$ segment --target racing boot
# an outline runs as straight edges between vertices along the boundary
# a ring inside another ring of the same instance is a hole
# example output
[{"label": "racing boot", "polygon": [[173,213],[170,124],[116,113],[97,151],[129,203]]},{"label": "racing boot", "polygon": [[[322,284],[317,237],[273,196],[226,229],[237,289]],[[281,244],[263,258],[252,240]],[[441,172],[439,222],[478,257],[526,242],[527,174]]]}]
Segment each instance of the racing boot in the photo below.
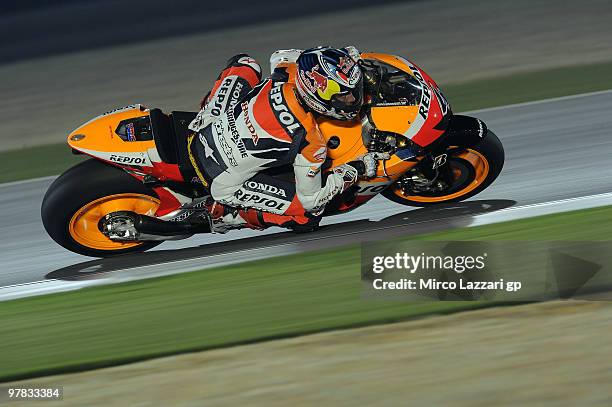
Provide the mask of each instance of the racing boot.
[{"label": "racing boot", "polygon": [[246,228],[261,230],[265,229],[265,227],[259,220],[258,211],[251,209],[245,210],[241,210],[215,201],[210,208],[207,216],[211,232],[224,234],[231,230]]},{"label": "racing boot", "polygon": [[206,215],[212,233],[226,233],[230,230],[246,228],[257,230],[263,230],[269,227],[274,226],[290,229],[297,233],[305,233],[314,231],[318,229],[321,216],[315,216],[311,215],[299,216],[278,215],[257,210],[252,208],[244,209],[238,209],[218,202],[214,202]]},{"label": "racing boot", "polygon": [[316,231],[319,227],[319,223],[322,217],[319,215],[315,216],[315,215],[306,214],[302,216],[280,215],[265,212],[253,211],[257,213],[257,218],[260,224],[265,227],[274,226],[289,229],[297,233],[306,233]]}]

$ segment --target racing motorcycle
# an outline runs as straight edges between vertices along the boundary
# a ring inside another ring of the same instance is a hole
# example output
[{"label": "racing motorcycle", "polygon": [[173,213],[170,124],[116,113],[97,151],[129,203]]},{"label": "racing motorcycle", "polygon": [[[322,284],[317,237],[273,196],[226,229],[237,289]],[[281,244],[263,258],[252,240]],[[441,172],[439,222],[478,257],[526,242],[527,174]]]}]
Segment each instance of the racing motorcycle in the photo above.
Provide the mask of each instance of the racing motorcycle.
[{"label": "racing motorcycle", "polygon": [[[167,115],[159,109],[131,105],[107,112],[87,122],[68,135],[67,141],[73,152],[91,157],[63,173],[50,186],[43,200],[41,210],[44,227],[53,240],[68,250],[88,256],[103,257],[148,250],[166,240],[186,238],[197,233],[211,233],[203,215],[212,198],[194,171],[187,152],[188,126],[197,112],[173,111]],[[370,151],[389,158],[380,160],[376,177],[362,180],[329,202],[322,216],[342,214],[364,204],[378,194],[398,204],[421,207],[465,200],[484,190],[499,176],[504,163],[504,150],[497,136],[480,119],[454,114],[440,89],[430,76],[410,61],[401,57],[377,53],[364,53],[361,61],[369,97],[358,120],[344,122],[323,118],[317,120],[329,148],[324,173]],[[290,169],[281,168],[271,175],[291,177]],[[289,64],[286,68],[290,82],[295,76],[295,65]]]}]

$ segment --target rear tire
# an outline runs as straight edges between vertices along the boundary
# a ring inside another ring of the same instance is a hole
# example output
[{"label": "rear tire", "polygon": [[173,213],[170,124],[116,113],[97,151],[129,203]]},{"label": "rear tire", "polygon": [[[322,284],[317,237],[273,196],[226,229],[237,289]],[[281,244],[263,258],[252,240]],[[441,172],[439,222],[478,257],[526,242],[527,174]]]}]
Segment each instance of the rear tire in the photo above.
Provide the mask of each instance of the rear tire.
[{"label": "rear tire", "polygon": [[70,251],[87,256],[96,257],[108,257],[128,253],[145,251],[162,243],[161,241],[133,242],[114,242],[104,236],[97,226],[96,217],[105,215],[104,211],[110,212],[128,205],[135,206],[128,209],[152,212],[159,203],[159,199],[152,189],[147,187],[121,169],[101,162],[91,158],[71,168],[58,177],[51,185],[44,196],[41,209],[41,216],[45,230],[54,241]]},{"label": "rear tire", "polygon": [[[448,202],[460,202],[478,194],[491,185],[501,172],[504,164],[505,156],[504,150],[500,140],[490,129],[487,134],[480,143],[468,149],[468,154],[458,156],[449,158],[451,160],[456,160],[457,166],[461,165],[465,168],[472,166],[469,172],[470,179],[465,183],[465,187],[451,193],[424,196],[412,195],[405,195],[397,183],[391,184],[386,190],[381,193],[384,197],[394,202],[405,205],[421,207],[426,207]],[[486,168],[486,175],[484,172]]]}]

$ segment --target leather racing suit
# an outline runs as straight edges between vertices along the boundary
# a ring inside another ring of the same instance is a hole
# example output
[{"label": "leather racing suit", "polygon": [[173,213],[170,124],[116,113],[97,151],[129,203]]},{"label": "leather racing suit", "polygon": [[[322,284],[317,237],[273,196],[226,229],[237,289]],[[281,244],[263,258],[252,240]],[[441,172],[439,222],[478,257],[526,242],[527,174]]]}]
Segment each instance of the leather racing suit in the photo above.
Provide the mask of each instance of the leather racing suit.
[{"label": "leather racing suit", "polygon": [[[211,91],[204,99],[199,113],[188,127],[196,133],[189,139],[189,154],[194,168],[215,201],[226,207],[242,209],[232,217],[241,217],[243,226],[257,228],[275,225],[297,229],[301,226],[316,225],[325,206],[331,199],[357,181],[358,172],[353,166],[346,164],[337,167],[322,181],[321,167],[326,159],[327,147],[313,115],[302,107],[286,72],[281,68],[276,69],[270,78],[261,79],[261,67],[254,59],[241,53],[230,60],[226,69],[221,72]],[[282,179],[275,175],[281,168],[292,169],[295,181]]]}]

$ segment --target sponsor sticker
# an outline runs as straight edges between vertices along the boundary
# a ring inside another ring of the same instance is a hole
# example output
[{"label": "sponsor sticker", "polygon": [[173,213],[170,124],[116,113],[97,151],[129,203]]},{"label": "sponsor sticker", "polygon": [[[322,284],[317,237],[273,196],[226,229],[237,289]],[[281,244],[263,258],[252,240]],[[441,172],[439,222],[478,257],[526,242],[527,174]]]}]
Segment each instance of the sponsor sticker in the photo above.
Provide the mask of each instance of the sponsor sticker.
[{"label": "sponsor sticker", "polygon": [[311,79],[314,89],[317,89],[323,92],[327,91],[328,83],[328,79],[323,75],[318,72],[319,68],[319,65],[315,65],[310,71],[306,72],[306,76]]},{"label": "sponsor sticker", "polygon": [[341,57],[339,60],[339,67],[340,71],[347,76],[350,70],[355,64],[354,59],[350,58]]},{"label": "sponsor sticker", "polygon": [[444,96],[439,88],[434,88],[434,91],[438,99],[441,108],[441,112],[443,116],[446,116],[450,109],[450,106],[447,100]]},{"label": "sponsor sticker", "polygon": [[387,188],[390,182],[382,182],[384,183],[364,184],[360,184],[359,186],[358,195],[375,195],[381,192]]},{"label": "sponsor sticker", "polygon": [[234,193],[234,197],[246,206],[260,208],[267,211],[278,213],[283,213],[286,205],[289,202],[274,198],[273,196],[261,195],[252,191],[247,191],[240,189]]},{"label": "sponsor sticker", "polygon": [[303,130],[303,128],[291,111],[289,109],[284,99],[282,92],[282,88],[283,82],[274,82],[270,92],[270,101],[276,116],[281,124],[287,132],[288,134],[293,135],[300,130]]},{"label": "sponsor sticker", "polygon": [[113,109],[106,112],[101,115],[102,116],[104,116],[116,113],[133,109],[137,108],[141,108],[139,104],[132,104],[126,106]]},{"label": "sponsor sticker", "polygon": [[244,118],[245,124],[251,136],[254,145],[257,146],[257,144],[259,140],[259,136],[258,136],[254,126],[251,121],[249,116],[248,107],[248,103],[244,101],[241,105],[242,110]]},{"label": "sponsor sticker", "polygon": [[318,166],[311,166],[308,171],[307,174],[308,177],[314,177],[319,173],[320,169],[320,167]]},{"label": "sponsor sticker", "polygon": [[237,128],[233,111],[232,109],[228,110],[226,115],[228,124],[228,129],[230,132],[232,141],[236,146],[242,158],[247,158],[248,156],[247,150],[245,145],[240,136],[240,134]]},{"label": "sponsor sticker", "polygon": [[129,156],[114,154],[110,154],[109,157],[109,161],[122,164],[137,165],[143,165],[147,163],[147,161],[144,157],[140,156]]},{"label": "sponsor sticker", "polygon": [[484,137],[484,131],[483,122],[479,119],[477,119],[477,120],[479,127],[479,137]]},{"label": "sponsor sticker", "polygon": [[[223,152],[227,158],[229,162],[233,167],[237,167],[238,164],[235,158],[231,147],[228,143],[224,135],[223,127],[219,120],[213,123],[215,131],[216,138],[218,141]],[[213,154],[212,147],[210,155],[206,153],[206,157],[212,156],[212,158],[216,161]],[[205,149],[207,145],[206,143]]]},{"label": "sponsor sticker", "polygon": [[276,186],[255,181],[246,181],[244,185],[246,189],[256,192],[260,192],[285,198],[287,197],[286,191],[283,189]]},{"label": "sponsor sticker", "polygon": [[130,122],[131,123],[127,123],[126,128],[127,137],[129,141],[136,141],[134,123]]},{"label": "sponsor sticker", "polygon": [[221,84],[213,100],[213,107],[210,114],[217,117],[221,115],[224,110],[225,102],[229,89],[232,84],[234,80],[233,78],[225,78]]},{"label": "sponsor sticker", "polygon": [[199,140],[202,145],[203,145],[204,149],[204,154],[205,158],[211,158],[218,164],[216,165],[220,165],[220,164],[217,160],[214,155],[214,150],[209,144],[204,134],[200,134],[199,136]]},{"label": "sponsor sticker", "polygon": [[446,163],[447,159],[447,154],[444,153],[435,157],[433,161],[432,169],[435,169],[442,166]]}]

